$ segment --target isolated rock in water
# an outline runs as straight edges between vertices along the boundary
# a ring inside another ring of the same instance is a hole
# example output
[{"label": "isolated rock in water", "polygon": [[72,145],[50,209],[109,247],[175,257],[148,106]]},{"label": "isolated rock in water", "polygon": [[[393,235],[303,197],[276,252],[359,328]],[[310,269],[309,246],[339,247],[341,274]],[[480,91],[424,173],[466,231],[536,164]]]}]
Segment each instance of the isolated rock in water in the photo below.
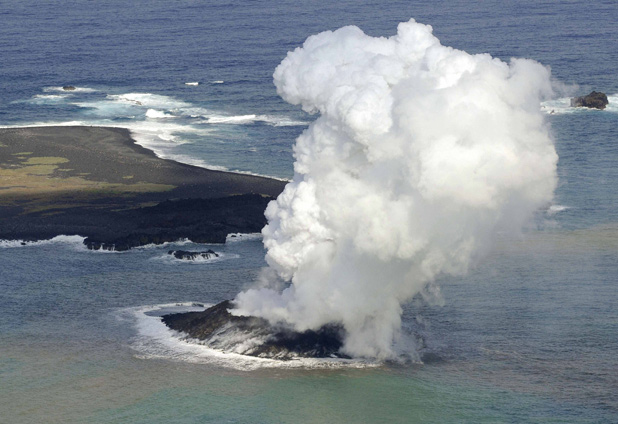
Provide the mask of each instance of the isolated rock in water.
[{"label": "isolated rock in water", "polygon": [[190,337],[201,341],[206,346],[223,351],[258,357],[285,360],[297,358],[349,358],[339,352],[343,344],[344,329],[339,325],[331,324],[323,326],[318,331],[308,330],[300,333],[282,326],[272,326],[264,319],[255,317],[237,316],[231,314],[227,311],[233,308],[233,304],[229,301],[224,301],[201,312],[191,312],[166,315],[162,317],[163,322],[171,329],[185,333]]},{"label": "isolated rock in water", "polygon": [[70,86],[63,86],[62,89],[66,91],[73,91],[77,88],[73,86],[68,85]]},{"label": "isolated rock in water", "polygon": [[599,92],[594,91],[589,94],[585,96],[572,98],[571,101],[571,107],[583,107],[601,109],[605,109],[608,103],[608,99],[606,94]]},{"label": "isolated rock in water", "polygon": [[200,258],[205,259],[212,259],[220,256],[219,254],[210,249],[206,251],[197,252],[195,251],[173,250],[168,251],[168,254],[173,255],[175,258],[183,260],[195,260]]}]

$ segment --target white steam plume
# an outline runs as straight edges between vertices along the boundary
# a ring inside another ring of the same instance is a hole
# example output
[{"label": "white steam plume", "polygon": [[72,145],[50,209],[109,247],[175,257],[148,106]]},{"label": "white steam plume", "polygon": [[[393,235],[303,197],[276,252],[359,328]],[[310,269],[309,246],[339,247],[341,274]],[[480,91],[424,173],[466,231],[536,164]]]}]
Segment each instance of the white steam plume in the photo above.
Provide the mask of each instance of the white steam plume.
[{"label": "white steam plume", "polygon": [[[389,38],[372,38],[353,25],[309,37],[301,48],[289,53],[273,74],[278,93],[288,102],[301,105],[305,111],[321,115],[297,140],[295,147],[295,176],[275,202],[271,202],[266,211],[269,224],[262,230],[270,269],[272,287],[253,288],[237,295],[235,314],[261,316],[273,322],[286,321],[298,330],[315,329],[329,322],[340,322],[348,332],[343,351],[354,356],[389,358],[401,325],[401,306],[440,275],[459,275],[466,272],[474,256],[487,247],[494,232],[519,229],[535,210],[551,200],[556,183],[557,155],[539,107],[540,100],[551,93],[550,72],[532,60],[513,59],[507,64],[486,54],[473,55],[442,45],[432,34],[432,28],[412,21],[398,25],[398,34]],[[284,291],[276,290],[277,279],[292,282]]]}]

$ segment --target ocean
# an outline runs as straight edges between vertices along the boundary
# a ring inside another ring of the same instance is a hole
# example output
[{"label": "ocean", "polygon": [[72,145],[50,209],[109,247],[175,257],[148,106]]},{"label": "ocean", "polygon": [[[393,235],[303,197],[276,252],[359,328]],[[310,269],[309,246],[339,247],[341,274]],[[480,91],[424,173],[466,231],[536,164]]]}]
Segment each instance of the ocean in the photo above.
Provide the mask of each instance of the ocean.
[{"label": "ocean", "polygon": [[[599,423],[618,422],[618,289],[618,93],[616,25],[618,2],[540,1],[332,2],[212,2],[195,0],[119,2],[3,0],[0,11],[0,127],[40,125],[99,125],[129,128],[137,141],[163,157],[207,167],[290,179],[293,175],[293,143],[316,117],[280,99],[273,84],[272,72],[285,56],[312,34],[354,24],[371,36],[392,36],[398,24],[411,18],[431,26],[443,45],[508,61],[512,57],[531,58],[551,68],[555,96],[539,105],[550,125],[557,152],[559,181],[553,203],[537,213],[533,222],[518,236],[501,236],[465,277],[442,277],[437,281],[444,302],[428,303],[417,297],[403,307],[403,327],[421,341],[422,359],[399,362],[267,361],[220,353],[177,339],[159,322],[158,315],[171,311],[196,309],[231,298],[255,281],[266,261],[260,235],[233,237],[224,245],[196,245],[187,240],[164,246],[148,246],[123,253],[88,251],[77,234],[34,243],[0,241],[0,421],[10,423],[291,423],[340,422]],[[568,98],[594,90],[607,93],[610,103],[605,111],[570,108]],[[179,248],[210,248],[222,254],[217,260],[189,263],[173,260],[166,251]]]}]

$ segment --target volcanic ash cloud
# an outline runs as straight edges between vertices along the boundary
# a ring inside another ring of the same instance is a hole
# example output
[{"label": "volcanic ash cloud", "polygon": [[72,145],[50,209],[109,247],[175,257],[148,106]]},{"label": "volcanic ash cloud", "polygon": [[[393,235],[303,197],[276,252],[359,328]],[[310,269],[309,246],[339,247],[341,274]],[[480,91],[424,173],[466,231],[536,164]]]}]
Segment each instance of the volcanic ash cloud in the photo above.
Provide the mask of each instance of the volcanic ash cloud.
[{"label": "volcanic ash cloud", "polygon": [[400,333],[401,305],[420,292],[439,275],[462,275],[479,253],[487,249],[493,233],[518,230],[536,209],[550,201],[556,184],[557,155],[539,107],[540,101],[551,94],[550,71],[535,61],[515,58],[507,64],[486,54],[472,55],[440,44],[431,27],[411,21],[399,24],[397,34],[389,38],[374,38],[351,26],[310,36],[301,47],[288,54],[273,74],[280,97],[320,117],[295,141],[295,176],[280,196],[267,207],[268,224],[263,231],[268,266],[261,286],[238,294],[234,314],[262,316],[272,322],[286,322],[298,330],[315,329],[332,321],[343,325],[347,333],[343,351],[354,356],[389,358]]}]

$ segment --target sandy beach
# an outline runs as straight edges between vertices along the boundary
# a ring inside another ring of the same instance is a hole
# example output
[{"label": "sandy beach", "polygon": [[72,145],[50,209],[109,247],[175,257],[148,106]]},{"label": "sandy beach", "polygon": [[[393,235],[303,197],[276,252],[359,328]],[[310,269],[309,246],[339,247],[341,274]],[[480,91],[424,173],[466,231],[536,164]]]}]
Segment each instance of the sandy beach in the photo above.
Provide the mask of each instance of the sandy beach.
[{"label": "sandy beach", "polygon": [[222,232],[258,232],[264,224],[263,210],[268,201],[279,194],[285,185],[282,181],[262,177],[210,170],[159,158],[151,151],[136,144],[127,129],[100,127],[57,127],[0,128],[0,239],[43,239],[62,234],[88,236],[87,243],[91,247],[123,249],[143,244],[187,238],[205,242],[221,242]]}]

